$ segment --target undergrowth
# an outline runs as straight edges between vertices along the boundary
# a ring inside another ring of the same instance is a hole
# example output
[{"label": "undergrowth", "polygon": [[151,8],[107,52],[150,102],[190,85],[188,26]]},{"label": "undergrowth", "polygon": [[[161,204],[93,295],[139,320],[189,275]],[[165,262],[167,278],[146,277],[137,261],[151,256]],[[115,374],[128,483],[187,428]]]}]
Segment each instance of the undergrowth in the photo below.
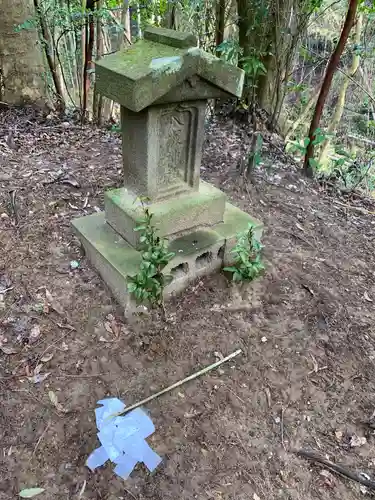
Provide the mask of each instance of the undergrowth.
[{"label": "undergrowth", "polygon": [[172,276],[163,274],[163,270],[175,254],[168,251],[167,240],[158,236],[156,227],[153,224],[153,216],[146,204],[147,199],[141,199],[143,212],[143,216],[134,230],[140,232],[139,243],[140,241],[141,261],[138,273],[134,276],[128,276],[128,290],[138,304],[147,304],[154,308],[160,308],[164,312],[163,294],[165,286],[171,282]]},{"label": "undergrowth", "polygon": [[265,268],[261,258],[261,253],[263,246],[255,236],[253,226],[249,223],[248,230],[238,234],[236,244],[231,251],[231,252],[235,258],[234,265],[224,268],[224,271],[231,272],[233,281],[238,282],[246,282],[251,281],[258,277],[263,272]]}]

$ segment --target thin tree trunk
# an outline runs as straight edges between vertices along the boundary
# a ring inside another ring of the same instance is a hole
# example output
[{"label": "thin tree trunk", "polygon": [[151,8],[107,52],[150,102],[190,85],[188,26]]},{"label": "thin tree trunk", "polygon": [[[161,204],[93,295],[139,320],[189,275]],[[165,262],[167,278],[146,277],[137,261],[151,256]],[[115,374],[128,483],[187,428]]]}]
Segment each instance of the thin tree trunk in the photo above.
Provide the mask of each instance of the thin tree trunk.
[{"label": "thin tree trunk", "polygon": [[88,104],[88,99],[90,87],[90,71],[92,68],[93,52],[95,33],[94,17],[93,15],[95,7],[95,1],[86,2],[86,6],[85,13],[86,11],[85,24],[85,42],[83,73],[83,85],[82,92],[83,90],[82,111],[82,120],[85,120]]},{"label": "thin tree trunk", "polygon": [[123,0],[121,15],[121,23],[123,27],[124,31],[123,43],[127,44],[131,44],[131,25],[130,21],[129,4],[129,0]]},{"label": "thin tree trunk", "polygon": [[173,3],[168,2],[167,9],[164,17],[162,20],[161,25],[169,29],[177,29],[176,24],[176,5]]},{"label": "thin tree trunk", "polygon": [[225,6],[226,8],[225,0],[216,0],[216,32],[215,34],[216,48],[224,41],[225,19]]},{"label": "thin tree trunk", "polygon": [[[328,134],[331,135],[335,133],[343,114],[346,98],[347,90],[350,84],[350,80],[348,76],[344,75],[334,113],[327,130]],[[323,143],[320,153],[318,163],[324,165],[327,163],[327,159],[329,148],[331,143],[331,139],[329,136]],[[354,42],[355,46],[360,47],[363,19],[363,15],[361,12],[357,19],[355,39]],[[358,51],[353,53],[352,64],[348,71],[349,76],[353,77],[357,71],[360,63],[360,55]]]},{"label": "thin tree trunk", "polygon": [[141,20],[141,15],[140,4],[137,3],[136,6],[136,12],[137,30],[137,36],[138,38],[142,38]]},{"label": "thin tree trunk", "polygon": [[332,55],[328,64],[323,82],[310,126],[309,135],[310,142],[307,148],[304,163],[304,171],[307,176],[312,177],[314,173],[314,170],[310,161],[314,156],[314,146],[313,142],[315,138],[315,133],[319,125],[324,106],[329,92],[334,74],[339,62],[355,20],[359,0],[350,0],[348,10],[339,41]]},{"label": "thin tree trunk", "polygon": [[[102,110],[103,104],[103,97],[97,92],[96,83],[94,87],[93,108],[93,116],[99,125],[101,125]],[[103,52],[103,42],[101,21],[98,16],[96,24],[96,61],[100,60],[102,56]],[[97,5],[97,9],[101,9],[102,5],[102,0],[98,0]]]},{"label": "thin tree trunk", "polygon": [[63,82],[62,81],[61,76],[56,65],[56,60],[54,52],[54,46],[52,38],[48,27],[46,23],[42,12],[40,8],[38,0],[34,0],[34,5],[38,18],[43,39],[43,45],[46,58],[52,77],[55,87],[55,89],[60,110],[64,111],[66,105],[64,98]]},{"label": "thin tree trunk", "polygon": [[[101,124],[110,120],[111,111],[112,107],[112,100],[109,99],[105,97],[102,97],[101,111],[101,115],[98,118]],[[108,35],[107,31],[103,30],[102,32],[103,48],[104,53],[108,53],[111,52],[111,41],[109,36]]]}]

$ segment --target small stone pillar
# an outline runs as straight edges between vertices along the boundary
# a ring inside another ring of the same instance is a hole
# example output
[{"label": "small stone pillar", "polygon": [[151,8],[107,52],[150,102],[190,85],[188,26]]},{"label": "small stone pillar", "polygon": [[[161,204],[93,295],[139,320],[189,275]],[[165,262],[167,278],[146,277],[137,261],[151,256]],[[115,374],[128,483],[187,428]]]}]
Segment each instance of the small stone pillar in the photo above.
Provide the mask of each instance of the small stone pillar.
[{"label": "small stone pillar", "polygon": [[243,71],[197,48],[195,37],[190,34],[159,28],[147,28],[144,38],[125,50],[105,57],[96,64],[96,83],[98,91],[121,105],[121,117],[124,187],[105,192],[105,212],[73,220],[73,225],[90,259],[121,304],[127,309],[129,302],[126,281],[127,276],[136,274],[140,260],[138,245],[139,234],[133,230],[142,216],[141,198],[146,199],[160,236],[166,237],[175,256],[165,269],[175,277],[165,291],[166,295],[182,290],[195,278],[210,273],[231,262],[230,250],[233,246],[236,234],[247,229],[249,222],[253,224],[259,238],[262,231],[262,224],[227,202],[225,193],[199,179],[204,133],[205,112],[208,99],[241,96],[244,76]]}]

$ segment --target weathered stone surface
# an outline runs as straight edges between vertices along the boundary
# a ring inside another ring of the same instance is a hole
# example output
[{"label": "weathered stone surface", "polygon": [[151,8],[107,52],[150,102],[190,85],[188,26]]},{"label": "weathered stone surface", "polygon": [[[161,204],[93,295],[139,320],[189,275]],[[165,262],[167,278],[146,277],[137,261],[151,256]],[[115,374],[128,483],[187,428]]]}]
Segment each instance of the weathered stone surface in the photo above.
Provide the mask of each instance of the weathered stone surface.
[{"label": "weathered stone surface", "polygon": [[81,242],[90,261],[108,286],[119,303],[126,311],[130,306],[131,299],[127,290],[126,277],[130,275],[135,275],[138,271],[141,258],[139,253],[133,248],[105,222],[104,213],[98,213],[91,215],[75,219],[72,223],[74,229]]},{"label": "weathered stone surface", "polygon": [[[198,277],[210,274],[225,265],[233,264],[233,256],[229,253],[235,240],[235,235],[247,229],[249,221],[256,226],[256,236],[260,239],[263,228],[262,224],[227,202],[224,217],[224,222],[210,228],[191,232],[172,241],[169,246],[170,251],[174,252],[175,256],[165,268],[165,274],[171,274],[174,278],[165,290],[165,298],[183,290]],[[132,247],[113,229],[106,223],[104,213],[98,213],[73,220],[73,226],[79,237],[91,262],[107,284],[122,307],[128,311],[135,308],[127,291],[127,277],[135,275],[139,271],[140,254]]]},{"label": "weathered stone surface", "polygon": [[177,48],[186,48],[195,47],[197,44],[197,40],[196,36],[190,33],[186,33],[174,30],[163,28],[148,27],[144,33],[144,38],[148,40]]},{"label": "weathered stone surface", "polygon": [[[242,93],[244,74],[242,70],[198,48],[191,45],[193,39],[191,35],[163,29],[157,28],[145,31],[145,39],[137,42],[125,50],[105,57],[96,63],[96,85],[99,92],[133,111],[138,112],[153,104],[189,78],[198,75],[215,87],[231,95],[240,97]],[[164,43],[159,42],[164,39]]]},{"label": "weathered stone surface", "polygon": [[[152,203],[148,205],[149,210],[153,215],[153,223],[158,230],[158,235],[168,237],[204,226],[211,226],[223,221],[226,197],[223,192],[205,182],[201,182],[199,191],[186,194],[163,201],[165,202]],[[139,233],[134,230],[143,215],[141,203],[132,192],[124,188],[108,191],[105,195],[105,212],[107,222],[133,246],[138,245]]]},{"label": "weathered stone surface", "polygon": [[171,90],[160,98],[161,99],[156,100],[154,104],[172,103],[196,100],[204,100],[220,98],[227,99],[232,95],[217,87],[211,84],[197,75],[193,75],[185,80],[179,85]]},{"label": "weathered stone surface", "polygon": [[153,106],[137,113],[122,107],[121,111],[124,176],[124,185],[138,196],[145,196],[154,201],[173,197],[184,192],[196,191],[199,187],[199,178],[204,131],[205,100],[182,103],[176,103],[160,106]]}]

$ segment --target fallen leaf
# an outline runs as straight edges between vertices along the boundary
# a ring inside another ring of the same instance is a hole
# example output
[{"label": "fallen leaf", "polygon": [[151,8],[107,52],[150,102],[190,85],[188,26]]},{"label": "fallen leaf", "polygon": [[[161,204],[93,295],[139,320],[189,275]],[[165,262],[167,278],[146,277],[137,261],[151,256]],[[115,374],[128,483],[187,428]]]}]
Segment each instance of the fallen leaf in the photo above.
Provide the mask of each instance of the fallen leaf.
[{"label": "fallen leaf", "polygon": [[324,479],[324,483],[326,486],[331,488],[334,487],[335,483],[335,478],[332,473],[325,469],[320,472],[320,477],[321,475]]},{"label": "fallen leaf", "polygon": [[374,302],[373,301],[369,296],[367,292],[364,292],[363,298],[364,297],[366,301],[370,302]]},{"label": "fallen leaf", "polygon": [[58,400],[57,396],[53,391],[49,391],[48,394],[50,400],[52,404],[56,407],[58,404]]},{"label": "fallen leaf", "polygon": [[33,326],[30,332],[30,336],[29,337],[30,343],[34,343],[38,338],[40,335],[40,328],[37,324]]},{"label": "fallen leaf", "polygon": [[360,492],[364,495],[366,495],[368,493],[368,489],[365,487],[367,486],[361,485],[358,487],[360,488]]},{"label": "fallen leaf", "polygon": [[79,188],[80,186],[80,184],[74,179],[70,177],[66,177],[58,181],[61,182],[59,183],[70,185],[74,187]]},{"label": "fallen leaf", "polygon": [[253,500],[260,500],[260,498],[255,492],[253,495]]},{"label": "fallen leaf", "polygon": [[108,320],[107,322],[104,323],[105,330],[109,333],[113,334],[113,332],[111,324]]},{"label": "fallen leaf", "polygon": [[71,325],[67,323],[65,324],[60,323],[56,323],[57,326],[62,329],[67,329],[72,331],[76,331],[76,329]]},{"label": "fallen leaf", "polygon": [[44,363],[47,363],[48,362],[53,358],[54,354],[52,353],[46,353],[41,359],[40,361]]},{"label": "fallen leaf", "polygon": [[341,441],[343,436],[343,432],[339,430],[335,431],[335,436],[338,441]]},{"label": "fallen leaf", "polygon": [[43,374],[37,374],[31,377],[28,377],[28,380],[33,383],[40,383],[44,381],[50,374],[50,372],[47,372]]},{"label": "fallen leaf", "polygon": [[113,318],[111,321],[111,327],[114,335],[116,339],[118,338],[121,332],[121,325]]},{"label": "fallen leaf", "polygon": [[194,409],[190,412],[185,412],[184,414],[184,418],[188,418],[186,419],[197,417],[201,415],[202,413],[203,412],[199,412]]},{"label": "fallen leaf", "polygon": [[80,264],[77,260],[74,260],[70,261],[70,268],[73,270],[78,269],[80,265]]},{"label": "fallen leaf", "polygon": [[43,305],[43,313],[45,314],[49,314],[50,309],[49,306],[48,302],[45,298]]},{"label": "fallen leaf", "polygon": [[357,447],[362,446],[367,443],[367,439],[365,437],[361,437],[356,435],[351,436],[350,445],[352,447]]},{"label": "fallen leaf", "polygon": [[56,302],[52,295],[47,288],[45,290],[46,298],[48,302],[50,307],[56,311],[59,315],[63,315],[64,313],[63,309],[60,305],[60,304]]},{"label": "fallen leaf", "polygon": [[104,338],[106,337],[101,336],[99,339],[99,342],[104,342],[109,343],[113,342],[111,340]]},{"label": "fallen leaf", "polygon": [[32,498],[37,495],[44,492],[45,490],[46,489],[42,488],[34,487],[36,488],[32,488],[24,489],[19,492],[19,496],[22,498]]},{"label": "fallen leaf", "polygon": [[40,363],[34,368],[33,373],[35,375],[36,375],[40,373],[42,368],[43,368],[43,364]]},{"label": "fallen leaf", "polygon": [[297,223],[295,224],[297,228],[303,232],[305,232],[305,229],[299,224]]},{"label": "fallen leaf", "polygon": [[9,346],[4,345],[0,345],[0,349],[4,354],[9,355],[13,355],[18,353],[18,350],[16,348]]},{"label": "fallen leaf", "polygon": [[53,391],[49,391],[48,394],[51,402],[57,410],[58,411],[61,413],[66,413],[70,410],[65,409],[62,404],[58,402],[58,400],[57,396]]}]

